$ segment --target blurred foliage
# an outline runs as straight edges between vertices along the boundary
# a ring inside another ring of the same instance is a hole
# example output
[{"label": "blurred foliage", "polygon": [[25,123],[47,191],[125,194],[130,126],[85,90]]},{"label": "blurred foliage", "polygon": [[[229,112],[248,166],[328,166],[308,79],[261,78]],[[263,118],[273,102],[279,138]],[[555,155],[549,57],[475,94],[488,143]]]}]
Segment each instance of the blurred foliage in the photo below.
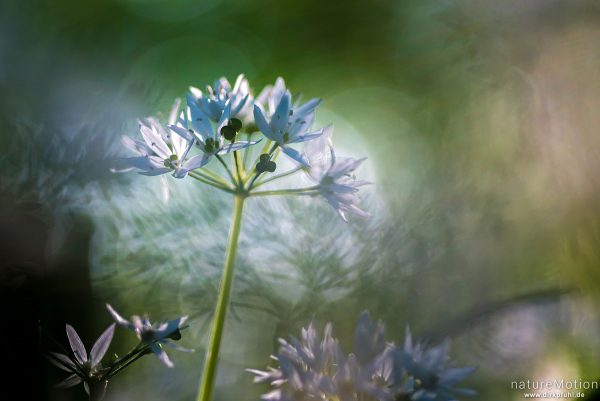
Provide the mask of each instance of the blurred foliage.
[{"label": "blurred foliage", "polygon": [[[244,222],[240,257],[216,398],[250,399],[262,392],[242,368],[265,366],[279,336],[288,337],[313,318],[319,325],[331,320],[341,341],[350,342],[356,317],[364,308],[387,323],[389,339],[401,340],[406,323],[418,334],[434,338],[453,335],[457,359],[481,366],[468,385],[478,389],[481,399],[518,399],[509,386],[510,379],[543,377],[547,368],[591,378],[600,369],[597,308],[600,292],[598,137],[600,94],[600,7],[595,0],[478,1],[474,0],[338,1],[211,0],[7,1],[0,6],[0,132],[3,205],[16,205],[49,224],[49,255],[82,252],[73,238],[89,240],[89,269],[96,312],[107,300],[130,314],[148,312],[157,319],[188,312],[192,317],[187,344],[199,349],[194,355],[175,356],[178,369],[169,372],[150,363],[130,372],[112,390],[113,399],[189,399],[195,388],[208,321],[218,287],[231,208],[228,198],[191,182],[109,173],[121,151],[117,136],[135,129],[135,118],[163,112],[191,85],[201,87],[222,75],[245,73],[257,90],[281,74],[293,90],[324,98],[318,122],[336,124],[334,141],[341,154],[370,157],[363,174],[373,182],[364,205],[375,215],[370,221],[344,225],[322,202],[312,199],[250,200]],[[93,334],[109,320],[102,311],[87,320]],[[71,235],[84,220],[91,223],[82,236]]]}]

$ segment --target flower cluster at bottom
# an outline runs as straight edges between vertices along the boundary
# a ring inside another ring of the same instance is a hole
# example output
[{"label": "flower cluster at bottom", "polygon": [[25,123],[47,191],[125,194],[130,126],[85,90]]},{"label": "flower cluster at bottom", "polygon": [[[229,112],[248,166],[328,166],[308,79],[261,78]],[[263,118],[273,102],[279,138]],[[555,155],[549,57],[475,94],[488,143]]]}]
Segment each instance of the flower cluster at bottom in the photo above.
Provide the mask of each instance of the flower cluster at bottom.
[{"label": "flower cluster at bottom", "polygon": [[373,322],[368,313],[363,312],[358,321],[355,336],[354,352],[347,355],[342,352],[337,339],[333,338],[331,324],[326,325],[322,340],[312,324],[302,330],[300,339],[292,338],[289,342],[280,338],[280,351],[273,358],[280,365],[267,371],[248,369],[255,377],[254,381],[258,383],[268,382],[274,389],[261,397],[266,401],[302,401],[306,400],[351,401],[399,401],[403,400],[426,401],[454,401],[459,395],[474,395],[473,390],[454,387],[474,372],[475,367],[455,367],[449,360],[449,340],[435,347],[427,347],[422,343],[414,344],[408,328],[403,348],[386,342],[384,325],[380,322]]}]

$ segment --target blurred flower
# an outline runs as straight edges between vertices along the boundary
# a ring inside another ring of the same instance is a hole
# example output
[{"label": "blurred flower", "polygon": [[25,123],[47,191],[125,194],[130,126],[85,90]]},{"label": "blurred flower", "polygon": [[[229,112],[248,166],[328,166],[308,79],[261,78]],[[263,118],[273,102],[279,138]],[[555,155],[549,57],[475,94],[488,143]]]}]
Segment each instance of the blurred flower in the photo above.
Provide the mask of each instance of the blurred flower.
[{"label": "blurred flower", "polygon": [[288,145],[308,141],[316,138],[322,135],[324,129],[309,132],[314,121],[315,110],[321,99],[312,99],[300,106],[296,107],[292,107],[291,102],[291,94],[285,88],[283,93],[278,100],[277,105],[271,108],[279,94],[274,87],[271,98],[266,99],[269,105],[268,112],[265,114],[259,103],[255,103],[254,108],[254,114],[255,122],[260,131],[269,139],[275,142],[282,150],[287,155],[299,163],[307,167],[309,166],[309,160],[298,151]]},{"label": "blurred flower", "polygon": [[100,400],[104,396],[108,382],[104,377],[104,374],[108,368],[102,366],[101,361],[105,354],[112,340],[114,332],[115,324],[113,323],[104,331],[96,341],[88,355],[83,343],[74,328],[67,324],[66,329],[67,336],[74,356],[58,353],[50,352],[48,359],[56,366],[72,374],[55,387],[64,388],[72,387],[82,382],[90,399]]},{"label": "blurred flower", "polygon": [[411,383],[415,386],[411,400],[420,401],[451,401],[456,399],[455,395],[463,395],[467,396],[476,395],[473,390],[462,388],[453,388],[457,383],[464,380],[475,371],[477,367],[454,367],[449,364],[449,351],[450,341],[446,340],[435,347],[427,348],[421,343],[413,344],[412,337],[409,327],[406,331],[404,348],[397,348],[394,363],[395,379],[396,383],[406,382],[406,376],[412,377]]},{"label": "blurred flower", "polygon": [[319,189],[321,194],[326,200],[338,213],[343,220],[347,222],[347,214],[349,213],[365,219],[371,215],[357,207],[359,199],[357,194],[359,187],[368,184],[368,181],[356,180],[352,174],[367,158],[355,159],[349,158],[337,159],[331,141],[333,126],[327,126],[320,137],[306,144],[304,151],[304,157],[311,163],[307,173],[313,180],[319,183]]},{"label": "blurred flower", "polygon": [[354,353],[344,355],[337,341],[332,335],[331,324],[326,325],[322,341],[312,324],[302,331],[301,340],[293,338],[290,342],[280,339],[280,348],[277,356],[272,358],[280,365],[276,368],[270,368],[266,371],[251,369],[246,370],[255,375],[255,383],[269,383],[274,389],[261,397],[264,401],[303,401],[307,399],[350,401],[387,401],[400,400],[445,401],[456,400],[449,393],[471,395],[473,391],[462,389],[452,389],[453,385],[465,378],[473,372],[473,368],[446,368],[447,350],[444,346],[433,348],[425,353],[412,352],[417,350],[410,347],[400,350],[393,344],[386,342],[383,322],[373,322],[367,312],[360,314],[355,333]]},{"label": "blurred flower", "polygon": [[[275,359],[279,364],[279,368],[270,368],[266,371],[247,369],[255,375],[255,382],[269,382],[275,389],[262,396],[263,400],[304,400],[308,398],[323,399],[337,399],[342,401],[359,400],[382,400],[391,401],[391,394],[386,388],[386,382],[379,377],[378,373],[390,371],[391,354],[385,351],[385,344],[380,342],[381,336],[379,332],[373,331],[369,316],[361,316],[357,329],[357,346],[361,347],[366,346],[368,350],[358,358],[356,354],[344,355],[337,341],[332,335],[332,324],[326,325],[322,341],[312,324],[302,332],[300,341],[294,338],[289,342],[280,338],[280,349]],[[370,351],[375,352],[376,348],[379,352],[371,356]],[[379,345],[384,345],[383,349],[379,350]]]},{"label": "blurred flower", "polygon": [[153,324],[146,318],[142,318],[136,315],[132,316],[131,321],[126,320],[113,309],[111,305],[107,304],[107,309],[117,323],[122,326],[135,332],[139,340],[143,343],[149,346],[150,351],[154,353],[166,366],[170,367],[174,366],[162,346],[165,345],[180,351],[191,352],[192,350],[181,347],[170,341],[182,339],[180,329],[187,319],[187,315],[167,322]]},{"label": "blurred flower", "polygon": [[260,141],[232,141],[226,145],[223,137],[222,132],[225,127],[230,127],[231,109],[231,101],[227,101],[225,106],[215,126],[206,115],[199,107],[189,94],[187,99],[188,105],[189,113],[183,113],[176,124],[169,125],[169,128],[191,143],[196,145],[201,151],[201,155],[195,156],[201,158],[197,165],[200,167],[208,163],[214,155],[219,155],[226,154],[232,151],[236,151],[255,144]]},{"label": "blurred flower", "polygon": [[265,86],[261,92],[256,98],[254,102],[255,105],[259,105],[266,113],[269,117],[275,114],[276,107],[279,103],[282,97],[286,92],[286,88],[284,79],[282,77],[278,77],[274,85],[269,85]]},{"label": "blurred flower", "polygon": [[335,363],[340,352],[337,342],[331,335],[331,325],[326,325],[323,340],[320,339],[312,323],[308,328],[302,330],[300,341],[292,337],[290,342],[280,339],[280,349],[275,359],[279,364],[279,368],[271,368],[267,371],[248,369],[248,372],[255,374],[255,382],[269,382],[276,389],[262,396],[262,400],[303,400],[309,397],[322,398],[323,394],[333,393],[334,385],[331,376],[328,372],[335,368]]},{"label": "blurred flower", "polygon": [[[197,155],[187,159],[188,155],[193,143],[180,135],[172,135],[170,131],[165,129],[156,118],[150,117],[140,121],[140,131],[143,141],[135,140],[125,136],[122,140],[124,145],[140,156],[125,158],[127,163],[144,175],[159,175],[172,172],[174,177],[179,178],[185,177],[189,171],[199,168],[203,165],[204,159],[202,155]],[[169,123],[174,124],[177,117],[180,101],[177,99],[170,114]]]},{"label": "blurred flower", "polygon": [[207,85],[205,93],[194,87],[190,87],[190,93],[188,97],[188,103],[198,107],[207,116],[214,121],[219,121],[228,103],[231,109],[229,114],[232,119],[247,110],[251,102],[250,88],[247,80],[242,73],[237,78],[232,89],[228,80],[224,77],[219,78],[212,86]]}]

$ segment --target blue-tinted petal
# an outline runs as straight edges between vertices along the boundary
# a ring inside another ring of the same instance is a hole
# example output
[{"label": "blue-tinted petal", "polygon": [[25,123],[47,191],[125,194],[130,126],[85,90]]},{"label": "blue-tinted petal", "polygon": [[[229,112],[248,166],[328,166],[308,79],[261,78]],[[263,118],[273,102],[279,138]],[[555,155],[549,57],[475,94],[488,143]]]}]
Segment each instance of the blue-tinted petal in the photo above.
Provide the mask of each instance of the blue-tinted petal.
[{"label": "blue-tinted petal", "polygon": [[271,118],[270,125],[272,131],[276,133],[285,131],[287,128],[287,124],[289,120],[290,106],[290,99],[291,95],[287,91],[282,97],[276,109],[274,114]]},{"label": "blue-tinted petal", "polygon": [[309,113],[310,113],[315,110],[317,106],[321,103],[321,99],[317,98],[313,98],[308,101],[301,106],[295,109],[294,110],[294,117],[296,118],[300,118]]},{"label": "blue-tinted petal", "polygon": [[150,345],[150,349],[157,357],[160,361],[164,363],[167,367],[172,368],[174,367],[174,365],[166,353],[159,344],[155,343],[154,343]]},{"label": "blue-tinted petal", "polygon": [[225,144],[222,148],[218,153],[219,154],[225,154],[245,148],[256,144],[262,140],[257,140],[259,141],[238,141],[233,143]]},{"label": "blue-tinted petal", "polygon": [[308,141],[315,139],[319,137],[323,134],[323,129],[320,129],[320,130],[309,133],[294,136],[286,143],[298,143]]},{"label": "blue-tinted petal", "polygon": [[275,141],[278,139],[274,134],[266,119],[262,110],[259,105],[254,104],[254,116],[255,122],[260,131],[269,139]]},{"label": "blue-tinted petal", "polygon": [[282,146],[281,148],[284,153],[297,162],[306,167],[310,167],[309,160],[300,152],[288,146]]},{"label": "blue-tinted petal", "polygon": [[465,367],[463,368],[449,368],[439,373],[438,378],[440,385],[451,387],[470,376],[476,369],[476,367]]}]

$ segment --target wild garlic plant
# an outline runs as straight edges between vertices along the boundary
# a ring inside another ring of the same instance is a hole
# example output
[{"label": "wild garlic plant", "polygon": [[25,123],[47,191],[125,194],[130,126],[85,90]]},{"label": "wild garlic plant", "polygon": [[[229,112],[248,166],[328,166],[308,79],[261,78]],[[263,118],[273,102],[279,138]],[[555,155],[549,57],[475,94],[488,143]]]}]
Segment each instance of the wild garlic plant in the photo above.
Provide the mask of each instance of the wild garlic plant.
[{"label": "wild garlic plant", "polygon": [[[153,353],[168,367],[174,366],[163,348],[167,346],[182,351],[189,352],[193,350],[181,347],[172,342],[181,340],[181,330],[185,328],[186,315],[163,323],[151,324],[147,317],[142,317],[135,315],[129,321],[120,316],[108,303],[107,308],[116,323],[111,324],[99,337],[88,354],[82,341],[73,327],[67,323],[66,332],[71,351],[64,348],[57,342],[64,353],[50,352],[46,355],[50,362],[59,368],[71,374],[55,387],[62,388],[68,388],[83,383],[86,392],[91,401],[99,401],[104,398],[110,380],[116,375],[144,356]],[[122,357],[116,355],[109,361],[102,362],[109,348],[112,341],[116,324],[133,331],[140,342],[135,347]]]},{"label": "wild garlic plant", "polygon": [[457,367],[449,361],[449,340],[431,348],[422,343],[414,343],[408,327],[403,347],[386,341],[384,323],[372,321],[368,313],[363,312],[359,318],[355,332],[354,351],[348,355],[343,352],[337,340],[333,337],[331,324],[327,324],[322,339],[313,324],[302,330],[300,339],[292,338],[289,342],[281,338],[279,353],[272,357],[279,365],[266,371],[251,369],[246,370],[255,375],[254,383],[269,383],[271,390],[262,396],[263,401],[302,401],[307,400],[338,401],[455,401],[458,395],[475,395],[473,390],[454,387],[474,372],[475,367]]},{"label": "wild garlic plant", "polygon": [[[369,214],[359,208],[358,190],[367,182],[355,179],[353,173],[365,159],[338,158],[332,146],[331,138],[333,127],[314,129],[315,113],[321,99],[312,99],[304,103],[293,99],[282,78],[278,78],[274,85],[267,86],[254,98],[246,78],[240,74],[232,87],[225,77],[218,80],[204,92],[192,86],[186,96],[186,105],[176,100],[166,123],[152,117],[138,121],[141,140],[124,137],[122,143],[136,155],[124,159],[129,165],[128,170],[151,176],[169,174],[178,179],[189,177],[199,182],[230,194],[233,199],[233,212],[220,287],[212,322],[204,366],[197,397],[197,401],[211,401],[213,392],[220,348],[233,280],[245,201],[254,197],[277,196],[322,196],[346,222],[351,214],[365,219]],[[310,186],[263,190],[262,186],[304,172],[314,183]],[[282,152],[296,167],[279,173],[277,160]],[[251,148],[257,146],[263,147],[257,157]],[[225,176],[209,164],[221,166]],[[303,150],[296,148],[304,142]]]}]

